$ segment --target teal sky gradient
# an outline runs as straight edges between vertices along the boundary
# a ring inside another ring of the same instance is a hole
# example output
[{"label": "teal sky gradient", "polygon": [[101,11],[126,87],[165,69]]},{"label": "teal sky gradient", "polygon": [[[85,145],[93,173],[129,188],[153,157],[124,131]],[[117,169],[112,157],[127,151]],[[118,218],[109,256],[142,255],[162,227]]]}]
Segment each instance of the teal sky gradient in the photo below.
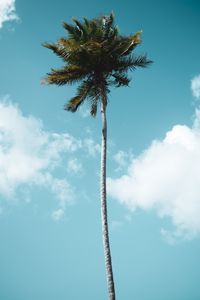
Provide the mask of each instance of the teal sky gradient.
[{"label": "teal sky gradient", "polygon": [[[191,127],[198,102],[193,98],[190,86],[192,78],[200,73],[200,38],[200,2],[196,0],[161,0],[107,1],[103,0],[51,1],[16,0],[16,11],[20,21],[5,22],[0,30],[0,100],[8,94],[10,103],[16,104],[25,117],[31,115],[42,122],[44,132],[61,134],[67,133],[80,140],[91,139],[96,144],[100,144],[100,117],[93,118],[83,117],[81,113],[71,114],[63,110],[64,103],[74,95],[75,87],[44,86],[39,83],[51,67],[59,67],[62,63],[55,55],[40,45],[44,42],[53,42],[66,33],[61,25],[63,21],[69,22],[73,16],[79,18],[86,17],[91,18],[113,11],[122,34],[130,34],[143,29],[142,44],[137,48],[136,53],[145,53],[155,62],[147,69],[140,69],[131,74],[133,79],[129,88],[113,89],[109,95],[108,116],[108,176],[114,178],[126,173],[127,164],[123,169],[116,170],[118,166],[113,157],[120,149],[136,157],[146,149],[154,139],[163,139],[167,131],[177,124],[184,124]],[[66,299],[70,300],[87,299],[103,300],[107,298],[101,230],[98,172],[100,164],[99,151],[92,157],[83,147],[74,152],[61,152],[60,157],[63,162],[51,172],[55,178],[67,179],[74,191],[74,202],[66,205],[64,218],[56,222],[51,218],[52,211],[58,208],[58,200],[48,187],[24,184],[18,186],[14,197],[8,198],[0,193],[0,300],[55,300]],[[147,212],[139,208],[133,213],[114,199],[108,196],[108,204],[111,244],[117,296],[117,300],[200,300],[200,279],[200,242],[199,235],[189,241],[181,240],[171,246],[160,233],[162,227],[173,228],[170,218],[160,218],[151,210]],[[67,170],[68,159],[76,159],[82,164],[82,170],[76,174]]]}]

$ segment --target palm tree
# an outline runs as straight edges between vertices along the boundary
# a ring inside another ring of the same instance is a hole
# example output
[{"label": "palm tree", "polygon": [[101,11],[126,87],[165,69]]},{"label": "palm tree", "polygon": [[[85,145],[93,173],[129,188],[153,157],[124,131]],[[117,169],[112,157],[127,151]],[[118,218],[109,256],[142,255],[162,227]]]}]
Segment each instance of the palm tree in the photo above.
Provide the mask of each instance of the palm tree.
[{"label": "palm tree", "polygon": [[107,130],[106,111],[108,99],[109,86],[121,87],[122,86],[128,86],[130,79],[128,76],[128,70],[132,71],[139,67],[145,67],[152,62],[147,59],[146,55],[135,56],[131,53],[140,42],[141,31],[133,35],[127,36],[121,36],[117,28],[114,23],[114,17],[111,13],[109,16],[104,16],[90,20],[85,18],[81,21],[73,19],[74,25],[63,22],[63,27],[66,29],[68,36],[60,39],[55,43],[44,43],[43,46],[51,50],[63,60],[64,66],[60,69],[53,69],[45,76],[44,83],[50,84],[63,85],[78,83],[80,84],[77,89],[77,94],[65,105],[64,109],[68,111],[75,112],[87,99],[90,103],[90,114],[95,118],[99,106],[100,108],[102,123],[101,169],[100,184],[101,207],[102,229],[105,260],[109,300],[115,300],[115,291],[111,257],[109,238],[107,215],[106,186],[106,163],[107,141]]}]

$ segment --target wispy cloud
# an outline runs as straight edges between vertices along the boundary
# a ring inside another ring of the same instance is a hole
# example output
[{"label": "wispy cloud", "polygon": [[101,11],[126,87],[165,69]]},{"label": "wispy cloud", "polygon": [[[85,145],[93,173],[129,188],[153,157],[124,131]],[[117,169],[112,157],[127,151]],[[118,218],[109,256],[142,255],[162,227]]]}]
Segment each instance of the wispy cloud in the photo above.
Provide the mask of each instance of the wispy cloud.
[{"label": "wispy cloud", "polygon": [[58,208],[53,211],[52,214],[52,218],[54,221],[58,221],[64,217],[66,206],[74,202],[75,196],[74,190],[72,186],[64,179],[60,179],[54,178],[50,186],[52,191],[56,196],[58,200]]},{"label": "wispy cloud", "polygon": [[101,150],[101,146],[99,144],[95,143],[95,141],[91,138],[85,138],[83,141],[83,145],[87,152],[90,156],[94,157],[98,154],[99,154]]},{"label": "wispy cloud", "polygon": [[200,97],[200,75],[196,76],[191,80],[191,87],[194,98],[195,96],[198,100]]},{"label": "wispy cloud", "polygon": [[12,198],[16,196],[16,193],[19,187],[23,185],[33,185],[46,187],[52,191],[58,200],[60,208],[64,209],[66,204],[72,201],[73,197],[73,190],[67,179],[58,179],[53,174],[55,169],[60,166],[62,159],[62,153],[73,153],[81,147],[81,141],[68,134],[64,134],[52,133],[45,131],[42,122],[32,116],[24,116],[18,107],[4,99],[4,101],[0,103],[0,194],[6,198]]},{"label": "wispy cloud", "polygon": [[[193,127],[177,124],[171,130],[167,132],[163,140],[154,140],[150,146],[140,155],[131,161],[126,174],[118,178],[108,178],[108,193],[133,211],[138,208],[146,210],[154,210],[161,218],[166,217],[171,218],[175,230],[172,233],[165,228],[161,230],[162,235],[171,243],[179,238],[190,239],[200,234],[200,136],[200,111],[196,109],[196,115]],[[195,96],[198,96],[197,89],[197,85],[195,85]]]},{"label": "wispy cloud", "polygon": [[51,217],[52,215],[52,219],[55,221],[58,221],[64,217],[64,210],[61,208],[58,209],[53,211]]},{"label": "wispy cloud", "polygon": [[122,150],[119,150],[113,157],[114,161],[117,163],[118,167],[117,166],[116,171],[120,171],[127,167],[130,162],[133,158],[133,156],[131,152],[132,151],[126,152]]},{"label": "wispy cloud", "polygon": [[80,160],[75,156],[79,150],[82,158],[88,156],[93,157],[99,149],[99,145],[95,143],[92,138],[78,139],[68,133],[63,134],[45,131],[42,121],[32,116],[24,116],[21,110],[6,97],[0,101],[0,194],[5,199],[13,199],[17,197],[19,191],[26,190],[32,186],[44,187],[53,193],[58,202],[57,209],[53,212],[52,217],[54,220],[58,220],[63,216],[67,204],[72,203],[75,198],[75,188],[70,184],[68,179],[64,178],[58,178],[59,170],[65,169],[66,178],[68,173],[78,174],[84,170]]},{"label": "wispy cloud", "polygon": [[16,13],[15,8],[15,0],[0,0],[0,28],[2,28],[4,22],[9,21],[17,20],[19,19]]},{"label": "wispy cloud", "polygon": [[67,165],[67,169],[69,173],[73,173],[75,174],[79,173],[79,175],[82,171],[82,165],[77,158],[72,158],[68,160]]},{"label": "wispy cloud", "polygon": [[81,117],[86,118],[90,116],[90,110],[87,108],[81,106],[79,110],[79,113]]}]

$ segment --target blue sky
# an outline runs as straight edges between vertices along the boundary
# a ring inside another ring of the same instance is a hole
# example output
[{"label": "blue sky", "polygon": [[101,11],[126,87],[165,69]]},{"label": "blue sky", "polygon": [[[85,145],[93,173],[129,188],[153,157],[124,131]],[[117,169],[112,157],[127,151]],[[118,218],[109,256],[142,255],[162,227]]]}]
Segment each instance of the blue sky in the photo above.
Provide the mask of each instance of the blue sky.
[{"label": "blue sky", "polygon": [[113,11],[122,34],[130,34],[143,29],[142,43],[137,49],[136,53],[146,53],[155,63],[147,69],[140,69],[132,73],[133,80],[129,88],[113,89],[110,95],[108,109],[108,201],[110,233],[117,299],[166,300],[200,300],[199,276],[200,224],[200,172],[198,166],[200,162],[200,63],[199,59],[200,47],[199,33],[200,23],[200,2],[193,0],[157,1],[153,0],[121,1],[50,1],[0,0],[0,40],[1,46],[0,65],[0,267],[0,300],[91,299],[101,300],[107,298],[101,230],[99,188],[100,144],[101,127],[99,115],[94,119],[88,117],[87,105],[74,115],[63,110],[64,103],[74,95],[76,87],[41,86],[40,81],[51,68],[61,66],[61,60],[40,45],[44,42],[53,42],[66,33],[61,25],[63,21],[70,22],[71,18],[93,17]]}]

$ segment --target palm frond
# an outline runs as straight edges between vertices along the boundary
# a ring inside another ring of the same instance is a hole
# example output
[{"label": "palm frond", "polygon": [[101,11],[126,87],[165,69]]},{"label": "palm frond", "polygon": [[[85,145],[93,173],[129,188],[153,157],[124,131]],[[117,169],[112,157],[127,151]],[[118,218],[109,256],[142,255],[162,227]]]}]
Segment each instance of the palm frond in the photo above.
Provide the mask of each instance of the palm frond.
[{"label": "palm frond", "polygon": [[127,56],[127,55],[131,54],[131,52],[135,49],[137,45],[141,43],[141,37],[142,31],[139,31],[137,32],[129,38],[129,41],[130,43],[127,48],[122,54],[123,56]]},{"label": "palm frond", "polygon": [[42,46],[51,50],[55,52],[57,49],[57,45],[54,43],[50,43],[44,42],[46,43],[42,43]]},{"label": "palm frond", "polygon": [[50,73],[47,73],[45,80],[47,84],[55,84],[60,86],[62,85],[69,84],[73,84],[82,80],[86,77],[88,76],[88,74],[87,70],[81,67],[74,65],[70,65],[72,66],[65,67],[62,69],[56,69],[58,70],[52,69]]},{"label": "palm frond", "polygon": [[110,41],[115,40],[118,36],[119,34],[119,30],[117,26],[115,26],[110,34],[109,39]]},{"label": "palm frond", "polygon": [[109,16],[104,16],[102,19],[103,23],[104,35],[104,39],[108,39],[112,33],[113,31],[114,16],[112,12]]},{"label": "palm frond", "polygon": [[69,34],[73,35],[74,33],[74,26],[69,24],[65,22],[63,22],[63,26],[67,31]]},{"label": "palm frond", "polygon": [[83,18],[84,20],[84,24],[85,22],[86,27],[89,27],[89,22],[87,18]]},{"label": "palm frond", "polygon": [[75,23],[76,27],[79,31],[79,35],[77,36],[76,37],[76,42],[77,40],[80,44],[84,44],[88,39],[89,29],[90,24],[88,20],[86,19],[84,19],[84,22],[81,22],[74,18],[72,18],[73,22]]},{"label": "palm frond", "polygon": [[73,39],[77,41],[79,40],[81,34],[80,30],[76,27],[65,22],[63,22],[63,27],[67,30],[69,38]]},{"label": "palm frond", "polygon": [[111,77],[115,77],[114,78],[113,84],[117,87],[124,86],[128,86],[131,79],[128,78],[125,74],[121,73],[115,73],[111,75],[113,76]]},{"label": "palm frond", "polygon": [[148,59],[146,55],[140,55],[136,57],[134,56],[130,56],[130,55],[127,57],[122,57],[113,63],[112,68],[113,66],[113,71],[118,72],[126,72],[129,70],[134,70],[138,67],[142,67],[142,68],[146,67],[152,63],[152,61]]},{"label": "palm frond", "polygon": [[58,56],[64,60],[65,62],[67,58],[68,57],[68,53],[64,47],[59,47],[59,45],[54,43],[43,43],[42,46],[51,50]]},{"label": "palm frond", "polygon": [[92,117],[95,117],[97,113],[97,106],[98,102],[95,98],[95,100],[93,100],[91,104],[90,113]]},{"label": "palm frond", "polygon": [[130,69],[132,69],[132,70],[138,67],[142,67],[143,68],[148,67],[152,62],[153,64],[153,61],[148,59],[146,54],[144,55],[140,55],[136,57],[135,56],[131,56],[130,59]]},{"label": "palm frond", "polygon": [[68,103],[65,104],[64,109],[68,111],[75,112],[76,112],[78,108],[84,101],[88,96],[88,94],[92,86],[93,82],[90,80],[85,80],[87,81],[83,81],[83,83],[78,87],[77,91],[77,95],[71,99]]}]

